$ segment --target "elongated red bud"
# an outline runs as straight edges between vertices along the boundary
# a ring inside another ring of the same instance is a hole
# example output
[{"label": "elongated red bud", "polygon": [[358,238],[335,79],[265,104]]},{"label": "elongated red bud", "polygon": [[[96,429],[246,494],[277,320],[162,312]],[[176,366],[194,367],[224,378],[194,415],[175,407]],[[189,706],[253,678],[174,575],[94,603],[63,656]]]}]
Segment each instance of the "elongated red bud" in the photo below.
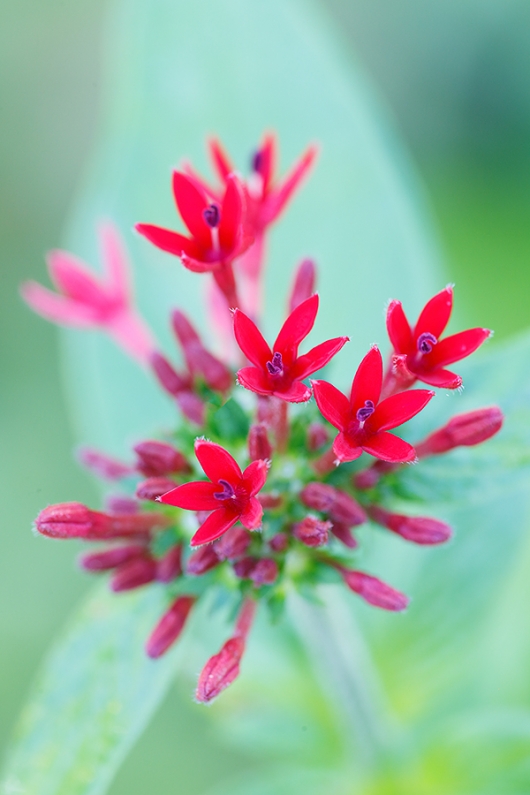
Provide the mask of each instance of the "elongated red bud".
[{"label": "elongated red bud", "polygon": [[166,443],[155,440],[147,440],[133,446],[138,458],[136,466],[137,470],[146,477],[154,477],[163,476],[179,472],[191,472],[191,466],[185,457],[171,445]]},{"label": "elongated red bud", "polygon": [[296,523],[293,527],[293,535],[304,544],[309,547],[317,547],[325,545],[328,541],[329,535],[329,531],[332,527],[332,523],[328,521],[323,521],[313,516],[308,515],[300,522]]},{"label": "elongated red bud", "polygon": [[109,495],[105,500],[105,511],[112,514],[134,514],[139,512],[140,508],[140,504],[135,498],[122,495]]},{"label": "elongated red bud", "polygon": [[355,474],[352,479],[355,487],[361,490],[366,490],[372,488],[377,485],[382,475],[389,473],[397,469],[403,465],[380,460],[376,460],[370,467]]},{"label": "elongated red bud", "polygon": [[251,579],[256,586],[271,584],[276,580],[279,572],[277,563],[271,558],[259,558],[248,556],[236,562],[233,567],[235,574],[242,579]]},{"label": "elongated red bud", "polygon": [[369,510],[370,517],[379,524],[407,540],[420,545],[434,545],[443,543],[449,540],[453,534],[450,526],[439,520],[425,517],[412,517],[391,513],[377,506],[371,506]]},{"label": "elongated red bud", "polygon": [[258,500],[264,509],[275,509],[279,507],[283,504],[283,499],[282,495],[273,493],[264,493],[262,492],[257,495]]},{"label": "elongated red bud", "polygon": [[156,576],[156,562],[148,553],[144,553],[144,557],[136,557],[124,563],[117,568],[110,581],[110,587],[112,591],[118,592],[135,589],[154,581]]},{"label": "elongated red bud", "polygon": [[205,348],[198,334],[186,316],[179,310],[175,310],[172,314],[172,323],[174,331],[182,347],[189,371],[195,375],[200,374],[208,386],[214,390],[225,392],[232,386],[234,379],[230,370],[218,359]]},{"label": "elongated red bud", "polygon": [[145,545],[141,544],[131,544],[127,545],[114,547],[99,551],[82,555],[79,560],[79,565],[87,571],[94,572],[111,570],[137,557],[143,556],[145,552]]},{"label": "elongated red bud", "polygon": [[175,482],[165,477],[153,477],[139,483],[136,488],[136,496],[142,500],[156,501],[160,497],[175,488],[176,484]]},{"label": "elongated red bud", "polygon": [[315,291],[316,277],[316,266],[313,260],[309,259],[305,259],[300,264],[297,269],[289,301],[289,313],[291,313],[304,301],[313,295]]},{"label": "elongated red bud", "polygon": [[315,452],[326,444],[329,439],[329,433],[326,427],[322,424],[318,422],[314,422],[309,425],[307,432],[306,441],[307,448],[311,452]]},{"label": "elongated red bud", "polygon": [[415,446],[418,457],[441,454],[460,446],[473,446],[481,443],[492,437],[501,429],[504,418],[501,409],[495,406],[480,409],[455,416],[443,427],[429,436],[422,442]]},{"label": "elongated red bud", "polygon": [[326,513],[333,520],[351,527],[364,523],[367,519],[365,511],[350,495],[337,489],[330,485],[318,482],[310,482],[300,493],[300,498],[303,504],[310,508]]},{"label": "elongated red bud", "polygon": [[208,544],[199,548],[192,553],[186,564],[186,573],[191,575],[200,576],[218,565],[220,561],[212,544]]},{"label": "elongated red bud", "polygon": [[278,532],[272,537],[269,542],[269,546],[273,552],[282,552],[286,550],[289,544],[289,538],[287,534],[282,532]]},{"label": "elongated red bud", "polygon": [[240,637],[234,637],[225,642],[220,652],[209,659],[200,674],[195,695],[197,701],[203,703],[210,703],[237,678],[240,672],[240,663],[245,647],[245,640]]},{"label": "elongated red bud", "polygon": [[77,451],[77,459],[82,466],[100,479],[111,481],[119,480],[133,473],[134,469],[118,460],[91,448],[82,448]]},{"label": "elongated red bud", "polygon": [[46,536],[54,538],[81,538],[89,540],[111,539],[149,533],[152,529],[167,526],[169,521],[164,515],[156,513],[119,514],[109,515],[91,510],[82,504],[74,502],[51,505],[40,512],[35,522],[35,526],[38,532]]},{"label": "elongated red bud", "polygon": [[362,572],[343,569],[341,572],[344,580],[349,589],[354,592],[367,602],[372,605],[386,610],[398,612],[403,611],[408,605],[409,601],[408,597],[377,578]]},{"label": "elongated red bud", "polygon": [[232,527],[227,531],[217,540],[213,544],[217,556],[221,561],[228,560],[233,560],[243,555],[246,551],[251,542],[251,538],[249,532],[241,527]]},{"label": "elongated red bud", "polygon": [[185,390],[175,395],[175,400],[180,410],[185,417],[195,424],[200,426],[204,426],[206,408],[204,402],[200,397],[190,390]]},{"label": "elongated red bud", "polygon": [[346,546],[351,549],[357,548],[358,544],[356,539],[353,535],[349,526],[340,522],[334,521],[331,524],[331,531],[335,537],[341,541]]},{"label": "elongated red bud", "polygon": [[257,424],[250,427],[248,438],[248,445],[249,457],[251,461],[262,460],[267,460],[271,458],[272,454],[272,448],[269,439],[266,426],[263,424]]},{"label": "elongated red bud", "polygon": [[188,615],[196,600],[193,596],[179,596],[173,603],[169,609],[162,617],[153,630],[146,643],[146,652],[150,658],[156,659],[164,654],[179,637],[185,625]]},{"label": "elongated red bud", "polygon": [[157,581],[165,583],[168,583],[182,574],[182,545],[178,544],[170,549],[164,556],[157,561],[156,576]]},{"label": "elongated red bud", "polygon": [[156,377],[163,389],[171,395],[176,396],[183,390],[189,390],[191,386],[191,381],[188,375],[184,376],[178,373],[164,356],[157,352],[151,353],[150,363]]}]

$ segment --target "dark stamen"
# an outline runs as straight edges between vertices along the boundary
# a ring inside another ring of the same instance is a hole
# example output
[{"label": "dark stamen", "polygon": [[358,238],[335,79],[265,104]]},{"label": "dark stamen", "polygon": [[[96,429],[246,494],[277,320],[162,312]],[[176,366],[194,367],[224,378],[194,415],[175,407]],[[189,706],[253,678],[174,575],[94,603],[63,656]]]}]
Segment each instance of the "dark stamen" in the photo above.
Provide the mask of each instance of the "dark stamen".
[{"label": "dark stamen", "polygon": [[434,346],[437,342],[437,338],[432,334],[427,332],[420,335],[417,341],[417,345],[418,351],[422,354],[427,354],[432,352]]},{"label": "dark stamen", "polygon": [[374,402],[370,400],[366,400],[364,406],[357,411],[356,416],[357,420],[363,423],[372,415],[375,410]]},{"label": "dark stamen", "polygon": [[251,160],[251,166],[253,171],[260,174],[263,164],[263,155],[261,150],[256,150],[253,154]]},{"label": "dark stamen", "polygon": [[232,485],[227,481],[223,479],[219,479],[218,483],[224,488],[221,492],[214,492],[213,496],[218,500],[222,501],[231,499],[235,498],[235,491]]},{"label": "dark stamen", "polygon": [[218,205],[212,202],[207,208],[203,210],[203,215],[204,219],[208,225],[212,228],[216,228],[219,224],[220,220],[220,209]]},{"label": "dark stamen", "polygon": [[283,375],[284,370],[283,365],[282,354],[276,351],[273,355],[272,361],[267,361],[266,366],[268,371],[271,376],[279,376]]}]

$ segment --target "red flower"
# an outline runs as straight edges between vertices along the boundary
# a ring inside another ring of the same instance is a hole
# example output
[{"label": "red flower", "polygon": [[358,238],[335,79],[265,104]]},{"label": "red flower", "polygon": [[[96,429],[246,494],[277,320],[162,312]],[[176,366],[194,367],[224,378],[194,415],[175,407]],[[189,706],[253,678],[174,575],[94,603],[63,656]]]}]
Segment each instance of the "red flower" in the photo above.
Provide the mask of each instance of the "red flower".
[{"label": "red flower", "polygon": [[242,472],[239,466],[232,456],[218,444],[199,438],[195,443],[195,451],[201,466],[211,482],[199,481],[183,484],[163,495],[160,502],[193,511],[212,511],[191,540],[191,547],[215,541],[239,520],[248,530],[256,530],[261,524],[263,509],[255,496],[261,489],[266,481],[268,462],[261,460],[254,461]]},{"label": "red flower", "polygon": [[379,350],[375,345],[363,359],[354,377],[349,399],[334,386],[324,381],[312,381],[316,402],[323,416],[340,431],[333,444],[333,451],[340,462],[353,461],[364,451],[382,460],[396,462],[411,462],[417,457],[412,445],[386,431],[404,423],[421,411],[433,396],[434,392],[427,390],[413,390],[396,394],[378,403],[381,392],[383,371],[382,358]]},{"label": "red flower", "polygon": [[[404,313],[401,302],[395,300],[390,303],[387,313],[387,330],[395,352],[410,375],[407,386],[418,379],[432,386],[453,389],[460,387],[462,383],[462,377],[443,368],[466,357],[475,351],[492,334],[490,330],[482,328],[473,328],[439,340],[449,321],[453,303],[453,288],[449,285],[426,303],[413,330]],[[403,381],[403,374],[397,379]]]},{"label": "red flower", "polygon": [[319,299],[315,294],[297,306],[284,323],[271,350],[255,324],[240,309],[234,312],[234,330],[236,339],[241,349],[254,366],[244,367],[237,374],[239,383],[248,389],[261,395],[272,395],[290,402],[304,402],[311,398],[311,389],[301,382],[306,377],[325,366],[350,338],[340,337],[329,340],[318,345],[302,356],[298,357],[298,347],[313,327],[318,309]]},{"label": "red flower", "polygon": [[179,257],[186,268],[198,273],[214,271],[229,263],[252,243],[252,239],[243,237],[244,196],[241,184],[234,174],[227,175],[225,192],[220,203],[210,201],[206,192],[198,185],[196,180],[176,170],[173,174],[173,191],[176,204],[182,218],[190,233],[190,238],[174,231],[153,225],[140,223],[136,225],[137,231],[162,250]]}]

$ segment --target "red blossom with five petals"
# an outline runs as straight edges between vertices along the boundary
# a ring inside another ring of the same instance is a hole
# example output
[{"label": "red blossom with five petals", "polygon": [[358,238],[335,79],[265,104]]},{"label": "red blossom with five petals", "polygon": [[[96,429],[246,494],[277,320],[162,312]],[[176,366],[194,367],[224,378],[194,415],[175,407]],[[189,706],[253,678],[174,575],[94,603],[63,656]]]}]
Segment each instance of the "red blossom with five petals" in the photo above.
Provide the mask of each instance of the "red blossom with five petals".
[{"label": "red blossom with five petals", "polygon": [[322,414],[340,432],[333,442],[333,450],[339,462],[356,460],[364,451],[381,460],[395,462],[410,462],[415,460],[417,454],[411,445],[387,431],[406,422],[422,410],[435,394],[429,390],[411,390],[394,395],[379,402],[382,387],[383,367],[381,352],[374,345],[361,362],[353,380],[349,399],[333,385],[324,381],[312,381],[315,399]]},{"label": "red blossom with five petals", "polygon": [[251,463],[243,472],[233,457],[224,448],[217,444],[204,439],[197,439],[195,443],[195,452],[201,466],[210,481],[194,481],[179,486],[160,497],[160,502],[193,511],[212,511],[191,539],[191,547],[214,541],[239,521],[249,530],[257,530],[261,525],[263,509],[256,496],[263,486],[266,480],[269,463],[264,460],[258,460]]},{"label": "red blossom with five petals", "polygon": [[[392,300],[387,311],[387,329],[395,354],[411,376],[405,386],[412,384],[416,379],[436,387],[455,389],[462,385],[462,377],[446,369],[446,366],[465,358],[476,350],[493,332],[484,328],[469,329],[439,340],[449,321],[453,304],[453,287],[449,285],[428,301],[422,311],[414,328],[411,327],[405,315],[400,301]],[[399,373],[398,380],[403,382],[403,373]]]},{"label": "red blossom with five petals", "polygon": [[290,402],[304,402],[311,398],[311,389],[302,382],[305,378],[325,366],[350,338],[338,337],[321,343],[302,356],[298,356],[298,347],[311,330],[314,324],[319,304],[318,294],[315,294],[298,305],[289,316],[283,325],[271,349],[252,320],[240,310],[234,312],[234,333],[240,348],[254,366],[245,367],[238,371],[237,376],[239,383],[246,388],[260,395],[272,395]]}]

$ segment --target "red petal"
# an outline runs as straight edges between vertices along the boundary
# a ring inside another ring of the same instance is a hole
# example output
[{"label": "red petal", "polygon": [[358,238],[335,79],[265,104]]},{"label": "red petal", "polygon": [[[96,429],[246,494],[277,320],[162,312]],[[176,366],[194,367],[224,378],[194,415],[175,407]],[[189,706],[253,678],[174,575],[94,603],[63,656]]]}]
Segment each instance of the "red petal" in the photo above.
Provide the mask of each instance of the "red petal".
[{"label": "red petal", "polygon": [[254,497],[262,488],[266,481],[268,470],[268,465],[266,461],[260,459],[253,462],[244,470],[243,477],[243,484],[250,497]]},{"label": "red petal", "polygon": [[232,484],[238,483],[243,476],[240,467],[230,453],[218,444],[202,439],[197,439],[195,443],[195,452],[200,464],[208,478],[216,484],[221,478]]},{"label": "red petal", "polygon": [[338,460],[342,462],[346,462],[355,460],[361,456],[363,451],[363,448],[359,446],[356,441],[342,432],[338,434],[333,443],[333,450]]},{"label": "red petal", "polygon": [[97,325],[101,322],[98,312],[90,307],[53,292],[35,282],[31,281],[23,283],[20,291],[23,299],[34,311],[51,322],[85,328]]},{"label": "red petal", "polygon": [[288,359],[290,354],[295,358],[298,347],[303,339],[309,334],[314,324],[318,310],[319,302],[318,294],[315,294],[297,306],[289,316],[283,325],[274,344],[273,350],[280,352]]},{"label": "red petal", "polygon": [[299,403],[309,401],[312,395],[310,388],[299,381],[293,381],[291,385],[281,390],[273,388],[272,394],[288,402]]},{"label": "red petal", "polygon": [[316,267],[314,261],[310,259],[305,259],[300,264],[297,269],[289,301],[289,312],[292,313],[295,308],[314,293],[316,278]]},{"label": "red petal", "polygon": [[185,268],[194,273],[203,273],[214,272],[220,265],[219,261],[210,262],[206,262],[192,258],[183,253],[180,256],[181,261]]},{"label": "red petal", "polygon": [[226,153],[217,139],[210,139],[209,144],[210,154],[215,168],[222,181],[225,182],[228,176],[234,169]]},{"label": "red petal", "polygon": [[219,509],[219,502],[213,495],[215,491],[218,491],[218,484],[202,481],[191,482],[178,486],[160,497],[160,502],[184,509],[198,511],[208,511]]},{"label": "red petal", "polygon": [[234,251],[237,241],[240,228],[243,209],[243,194],[238,180],[234,175],[230,175],[227,181],[227,185],[221,209],[221,218],[219,226],[219,244],[224,256],[229,257]]},{"label": "red petal", "polygon": [[166,252],[180,257],[185,254],[193,258],[201,257],[201,252],[195,242],[176,232],[150,224],[136,224],[135,230],[157,247]]},{"label": "red petal", "polygon": [[111,294],[115,295],[118,300],[125,304],[129,303],[131,294],[130,281],[130,268],[124,244],[117,228],[111,222],[105,222],[98,227],[98,231],[101,250],[101,256],[106,272],[106,281]]},{"label": "red petal", "polygon": [[199,546],[214,541],[235,524],[239,520],[239,515],[229,511],[225,508],[221,508],[210,514],[205,521],[193,536],[190,543],[191,547]]},{"label": "red petal", "polygon": [[351,415],[349,402],[347,397],[331,384],[325,381],[313,380],[311,382],[315,399],[318,407],[323,416],[335,427],[340,430],[345,429],[351,420]]},{"label": "red petal", "polygon": [[306,151],[302,157],[284,180],[282,185],[274,191],[274,195],[271,197],[270,206],[267,213],[267,223],[271,223],[281,212],[296,189],[311,167],[316,157],[318,151],[316,146],[311,146]]},{"label": "red petal", "polygon": [[263,509],[258,499],[252,498],[244,512],[240,515],[239,519],[244,526],[249,530],[255,530],[261,526],[263,513]]},{"label": "red petal", "polygon": [[395,351],[404,354],[408,353],[413,349],[414,343],[411,329],[403,309],[400,301],[393,300],[390,304],[387,311],[387,317],[386,321],[388,334]]},{"label": "red petal", "polygon": [[99,310],[108,307],[110,300],[104,288],[82,261],[65,251],[59,250],[53,250],[47,254],[48,269],[52,280],[61,292],[69,298]]},{"label": "red petal", "polygon": [[416,453],[414,448],[409,444],[403,440],[385,431],[373,435],[367,443],[363,443],[363,447],[364,451],[381,460],[396,463],[403,462],[401,463],[411,462],[416,459]]},{"label": "red petal", "polygon": [[377,346],[373,346],[363,359],[358,368],[352,383],[350,398],[350,402],[351,410],[353,414],[360,408],[364,407],[367,400],[371,401],[376,405],[379,399],[382,387],[383,369],[382,356]]},{"label": "red petal", "polygon": [[176,204],[180,214],[191,234],[202,249],[208,250],[212,249],[212,237],[211,230],[204,217],[203,212],[209,205],[206,195],[200,190],[192,179],[180,172],[174,171],[173,176],[173,191]]},{"label": "red petal", "polygon": [[396,427],[406,422],[418,413],[424,408],[434,395],[434,392],[427,390],[412,390],[396,394],[384,400],[377,406],[375,411],[367,421],[366,425],[369,431],[378,432],[388,430]]},{"label": "red petal", "polygon": [[417,339],[422,333],[429,333],[433,335],[437,338],[441,335],[447,325],[451,314],[453,301],[453,289],[450,285],[430,299],[423,309],[419,317],[414,330],[414,338]]},{"label": "red petal", "polygon": [[240,385],[249,390],[261,395],[269,395],[273,393],[273,387],[267,375],[261,370],[255,367],[245,367],[238,371],[236,375]]},{"label": "red petal", "polygon": [[295,364],[291,371],[292,376],[300,380],[317,371],[323,367],[341,350],[345,343],[349,341],[349,337],[339,337],[324,342],[316,346],[307,353],[297,359]]},{"label": "red petal", "polygon": [[245,315],[241,310],[236,309],[234,313],[234,332],[238,345],[249,360],[258,367],[265,368],[266,362],[272,360],[272,353],[267,343],[259,330],[252,320]]},{"label": "red petal", "polygon": [[424,357],[426,366],[430,367],[432,365],[437,367],[449,365],[466,357],[472,353],[487,339],[491,336],[491,331],[483,328],[474,328],[457,333],[442,340],[434,347],[431,353]]},{"label": "red petal", "polygon": [[420,371],[414,373],[418,380],[435,387],[449,389],[458,389],[462,384],[462,377],[448,370],[443,369],[435,369],[424,373]]},{"label": "red petal", "polygon": [[266,195],[275,170],[276,162],[276,140],[274,134],[270,133],[265,136],[259,151],[260,155],[260,164],[259,173],[261,174],[263,181],[263,194]]}]

